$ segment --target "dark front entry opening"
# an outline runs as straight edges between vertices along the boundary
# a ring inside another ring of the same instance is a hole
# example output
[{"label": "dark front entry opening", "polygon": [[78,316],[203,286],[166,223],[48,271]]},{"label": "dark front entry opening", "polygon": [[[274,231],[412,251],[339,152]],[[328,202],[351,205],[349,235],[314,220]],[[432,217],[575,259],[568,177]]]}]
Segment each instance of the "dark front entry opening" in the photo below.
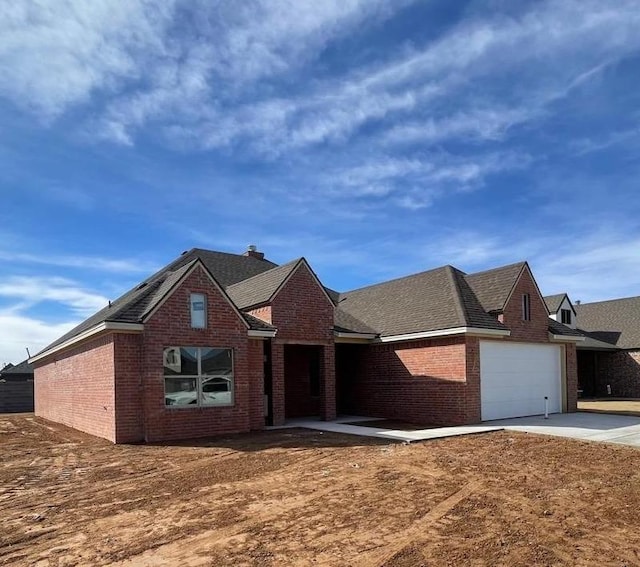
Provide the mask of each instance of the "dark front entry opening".
[{"label": "dark front entry opening", "polygon": [[264,362],[263,372],[264,380],[264,402],[265,406],[264,410],[265,418],[265,425],[273,425],[273,385],[272,362],[272,346],[270,341],[265,341],[263,358]]},{"label": "dark front entry opening", "polygon": [[321,361],[322,347],[313,345],[285,345],[284,350],[285,405],[285,418],[320,416]]},{"label": "dark front entry opening", "polygon": [[598,396],[597,379],[598,353],[595,351],[586,351],[580,350],[577,352],[578,374],[578,389],[579,397],[588,398]]},{"label": "dark front entry opening", "polygon": [[340,344],[336,346],[336,405],[338,414],[347,415],[361,415],[362,409],[358,403],[358,378],[360,370],[360,357],[362,352],[363,346],[355,344]]}]

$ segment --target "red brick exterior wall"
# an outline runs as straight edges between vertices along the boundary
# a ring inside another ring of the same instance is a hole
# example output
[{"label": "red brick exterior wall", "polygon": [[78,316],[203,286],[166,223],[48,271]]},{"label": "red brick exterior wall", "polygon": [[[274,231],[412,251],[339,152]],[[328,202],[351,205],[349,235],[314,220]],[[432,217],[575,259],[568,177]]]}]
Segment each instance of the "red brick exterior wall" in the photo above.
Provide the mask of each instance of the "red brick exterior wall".
[{"label": "red brick exterior wall", "polygon": [[116,443],[124,443],[140,441],[144,439],[144,428],[142,394],[142,347],[143,339],[141,334],[126,334],[120,333],[114,335],[115,377],[115,404],[116,412],[115,416],[116,438]]},{"label": "red brick exterior wall", "polygon": [[272,340],[271,350],[272,370],[272,398],[271,402],[272,408],[272,419],[273,425],[282,425],[285,421],[285,389],[284,366],[284,344],[276,340]]},{"label": "red brick exterior wall", "polygon": [[480,369],[480,341],[479,337],[466,336],[465,341],[465,361],[467,380],[467,388],[466,392],[467,398],[467,406],[466,423],[477,423],[481,421],[481,392]]},{"label": "red brick exterior wall", "polygon": [[[145,323],[142,363],[145,441],[156,441],[204,436],[224,433],[250,431],[251,426],[250,414],[252,403],[251,375],[247,327],[202,269],[198,266],[180,286]],[[165,406],[164,393],[163,349],[172,346],[216,347],[233,349],[234,370],[234,405],[226,407],[187,407],[177,408]],[[204,293],[207,297],[207,329],[191,329],[189,300],[191,293]]]},{"label": "red brick exterior wall", "polygon": [[577,410],[578,377],[577,372],[577,356],[576,345],[573,343],[568,343],[565,347],[565,361],[566,383],[566,406],[565,410],[568,412],[576,412]]},{"label": "red brick exterior wall", "polygon": [[607,396],[607,385],[611,385],[611,397],[640,398],[640,351],[634,351],[602,352],[598,352],[596,356],[597,364],[595,370],[595,396]]},{"label": "red brick exterior wall", "polygon": [[36,364],[34,394],[36,415],[112,441],[116,442],[115,408],[114,335],[108,335],[88,341],[81,345],[62,354],[55,354]]},{"label": "red brick exterior wall", "polygon": [[[530,342],[549,342],[548,333],[549,318],[547,308],[539,294],[537,287],[529,270],[525,269],[517,283],[510,298],[505,307],[503,313],[499,318],[511,331],[510,340],[516,340]],[[526,321],[523,320],[522,298],[523,294],[530,294],[530,320]]]},{"label": "red brick exterior wall", "polygon": [[355,413],[423,424],[454,425],[470,422],[470,410],[467,403],[468,389],[466,355],[467,346],[464,337],[445,338],[410,342],[361,346],[338,345],[338,349],[347,349],[347,353],[341,353],[341,358],[350,354],[358,359],[356,365],[350,365],[349,376],[340,373],[340,380],[350,380],[352,391],[349,396]]},{"label": "red brick exterior wall", "polygon": [[275,425],[284,423],[285,417],[284,354],[283,345],[297,343],[322,345],[323,349],[320,380],[321,394],[320,412],[323,419],[334,419],[336,414],[335,401],[335,365],[333,327],[334,321],[334,307],[307,267],[301,264],[274,298],[271,304],[271,323],[278,329],[276,338],[272,342],[273,408],[273,420]]},{"label": "red brick exterior wall", "polygon": [[255,430],[261,429],[265,426],[264,403],[264,341],[260,340],[248,340],[249,366],[250,396],[250,429]]}]

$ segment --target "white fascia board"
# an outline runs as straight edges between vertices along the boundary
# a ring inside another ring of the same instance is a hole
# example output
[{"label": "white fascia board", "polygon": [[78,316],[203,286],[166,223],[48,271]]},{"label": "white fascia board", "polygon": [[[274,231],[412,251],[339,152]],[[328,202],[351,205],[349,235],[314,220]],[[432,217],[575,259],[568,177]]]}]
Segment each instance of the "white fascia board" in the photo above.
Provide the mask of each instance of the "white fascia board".
[{"label": "white fascia board", "polygon": [[567,342],[581,342],[585,341],[585,337],[578,336],[558,335],[549,333],[549,337],[551,341]]},{"label": "white fascia board", "polygon": [[248,330],[248,337],[255,338],[275,338],[277,331],[275,330]]},{"label": "white fascia board", "polygon": [[144,324],[134,323],[112,322],[106,321],[88,329],[64,342],[29,359],[29,363],[35,362],[50,355],[68,348],[84,340],[106,331],[136,332],[142,332],[144,329]]},{"label": "white fascia board", "polygon": [[466,334],[477,336],[489,336],[493,337],[498,336],[503,337],[508,336],[512,333],[508,330],[475,328],[471,327],[458,327],[449,329],[412,333],[408,334],[383,337],[378,338],[378,342],[395,342],[431,338],[459,335]]}]

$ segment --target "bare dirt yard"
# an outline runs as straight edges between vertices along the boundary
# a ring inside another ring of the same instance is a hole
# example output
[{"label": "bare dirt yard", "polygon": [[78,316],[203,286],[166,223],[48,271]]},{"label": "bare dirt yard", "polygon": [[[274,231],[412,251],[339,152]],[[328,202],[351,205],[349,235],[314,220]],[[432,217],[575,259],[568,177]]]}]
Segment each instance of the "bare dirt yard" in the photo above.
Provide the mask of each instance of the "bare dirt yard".
[{"label": "bare dirt yard", "polygon": [[640,400],[636,399],[588,399],[588,400],[578,400],[578,410],[599,413],[610,413],[626,415],[640,416]]},{"label": "bare dirt yard", "polygon": [[168,445],[118,446],[27,415],[0,417],[0,565],[75,566],[113,565],[158,566],[318,565],[407,567],[425,565],[640,565],[640,450],[627,447],[505,432],[445,439],[408,445],[302,430],[285,430]]}]

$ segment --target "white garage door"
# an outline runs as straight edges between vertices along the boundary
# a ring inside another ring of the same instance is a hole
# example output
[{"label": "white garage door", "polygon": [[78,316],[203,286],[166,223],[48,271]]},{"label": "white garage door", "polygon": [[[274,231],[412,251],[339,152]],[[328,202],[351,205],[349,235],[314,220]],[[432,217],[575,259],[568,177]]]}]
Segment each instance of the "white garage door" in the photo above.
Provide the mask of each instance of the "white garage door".
[{"label": "white garage door", "polygon": [[543,414],[545,409],[545,395],[549,400],[549,413],[557,413],[562,411],[561,347],[554,345],[541,345],[529,343],[502,343],[491,341],[480,341],[481,417],[483,421],[487,420]]}]

